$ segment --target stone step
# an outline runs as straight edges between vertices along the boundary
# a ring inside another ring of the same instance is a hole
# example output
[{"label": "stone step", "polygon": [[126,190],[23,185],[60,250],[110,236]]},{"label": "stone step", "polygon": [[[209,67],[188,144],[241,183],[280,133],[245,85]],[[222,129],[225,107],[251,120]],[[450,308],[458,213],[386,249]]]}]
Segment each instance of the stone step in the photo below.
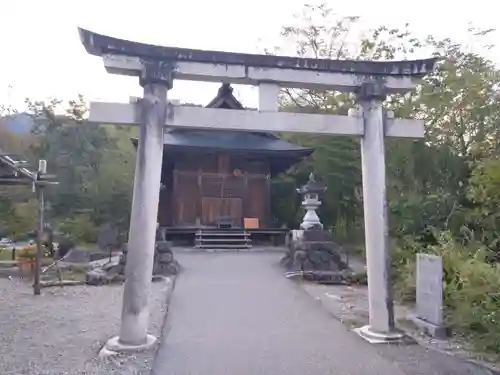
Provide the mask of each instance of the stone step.
[{"label": "stone step", "polygon": [[250,234],[243,229],[226,231],[218,229],[219,230],[198,230],[195,239],[195,248],[200,249],[247,249],[252,247],[251,243]]},{"label": "stone step", "polygon": [[224,238],[220,237],[222,238],[198,238],[194,241],[199,242],[244,242],[251,243],[252,241],[251,239],[247,238]]},{"label": "stone step", "polygon": [[200,232],[196,232],[196,236],[214,236],[235,237],[240,236],[249,237],[250,235],[249,233],[245,232],[222,232],[224,231],[218,232],[210,232],[198,231]]},{"label": "stone step", "polygon": [[225,244],[199,244],[195,245],[195,248],[200,249],[248,249],[252,247],[251,245]]}]

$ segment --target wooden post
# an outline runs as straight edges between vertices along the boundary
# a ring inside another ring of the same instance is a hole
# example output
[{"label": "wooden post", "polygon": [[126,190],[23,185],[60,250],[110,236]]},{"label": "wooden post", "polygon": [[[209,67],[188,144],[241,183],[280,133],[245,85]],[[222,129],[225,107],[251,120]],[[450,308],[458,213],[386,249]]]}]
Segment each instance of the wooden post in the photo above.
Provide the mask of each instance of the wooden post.
[{"label": "wooden post", "polygon": [[40,160],[39,165],[37,177],[37,181],[35,181],[35,187],[37,195],[38,203],[37,234],[36,243],[36,251],[35,266],[34,289],[34,295],[41,295],[40,277],[41,271],[41,265],[43,254],[43,247],[42,240],[44,229],[44,192],[43,185],[37,185],[36,183],[39,179],[40,175],[46,174],[46,168],[47,164],[45,160]]},{"label": "wooden post", "polygon": [[203,172],[202,168],[198,168],[197,180],[198,188],[198,193],[196,207],[196,224],[197,228],[200,228],[202,224],[202,210],[203,188]]}]

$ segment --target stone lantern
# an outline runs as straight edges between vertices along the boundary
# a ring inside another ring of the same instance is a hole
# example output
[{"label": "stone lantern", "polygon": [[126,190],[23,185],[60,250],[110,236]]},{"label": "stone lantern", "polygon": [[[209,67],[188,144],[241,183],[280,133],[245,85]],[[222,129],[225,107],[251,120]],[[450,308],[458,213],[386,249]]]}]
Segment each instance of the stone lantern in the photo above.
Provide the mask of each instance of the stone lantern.
[{"label": "stone lantern", "polygon": [[328,188],[323,184],[316,182],[315,177],[313,173],[309,174],[309,179],[307,183],[296,191],[303,196],[302,205],[306,211],[305,215],[301,224],[300,228],[305,230],[312,229],[322,229],[323,226],[315,210],[321,205],[321,201],[319,199],[319,195],[324,193]]}]

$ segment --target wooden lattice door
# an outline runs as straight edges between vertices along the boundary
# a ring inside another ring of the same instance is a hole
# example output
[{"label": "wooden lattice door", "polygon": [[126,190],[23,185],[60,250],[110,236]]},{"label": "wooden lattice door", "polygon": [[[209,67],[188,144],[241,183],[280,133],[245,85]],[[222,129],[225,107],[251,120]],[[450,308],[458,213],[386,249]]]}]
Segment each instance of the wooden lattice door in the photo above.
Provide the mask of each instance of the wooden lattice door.
[{"label": "wooden lattice door", "polygon": [[219,218],[231,218],[236,226],[242,226],[243,210],[243,199],[245,182],[244,177],[237,177],[229,175],[215,174],[205,174],[202,178],[202,189],[201,220],[203,225],[214,225]]},{"label": "wooden lattice door", "polygon": [[187,173],[177,172],[174,177],[174,194],[175,198],[173,203],[175,207],[175,225],[195,225],[197,221],[198,217],[199,188],[198,183],[198,175],[191,173]]}]

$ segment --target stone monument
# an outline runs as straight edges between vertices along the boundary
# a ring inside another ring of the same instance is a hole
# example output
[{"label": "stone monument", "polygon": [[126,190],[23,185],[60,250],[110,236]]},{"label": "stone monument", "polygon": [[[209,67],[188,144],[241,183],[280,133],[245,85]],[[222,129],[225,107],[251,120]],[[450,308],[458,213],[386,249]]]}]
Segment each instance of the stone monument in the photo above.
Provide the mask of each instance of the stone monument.
[{"label": "stone monument", "polygon": [[410,316],[411,321],[426,333],[438,338],[444,338],[450,335],[450,329],[443,324],[443,280],[442,282],[443,274],[442,259],[440,256],[425,254],[417,254],[416,306],[416,314]]}]

